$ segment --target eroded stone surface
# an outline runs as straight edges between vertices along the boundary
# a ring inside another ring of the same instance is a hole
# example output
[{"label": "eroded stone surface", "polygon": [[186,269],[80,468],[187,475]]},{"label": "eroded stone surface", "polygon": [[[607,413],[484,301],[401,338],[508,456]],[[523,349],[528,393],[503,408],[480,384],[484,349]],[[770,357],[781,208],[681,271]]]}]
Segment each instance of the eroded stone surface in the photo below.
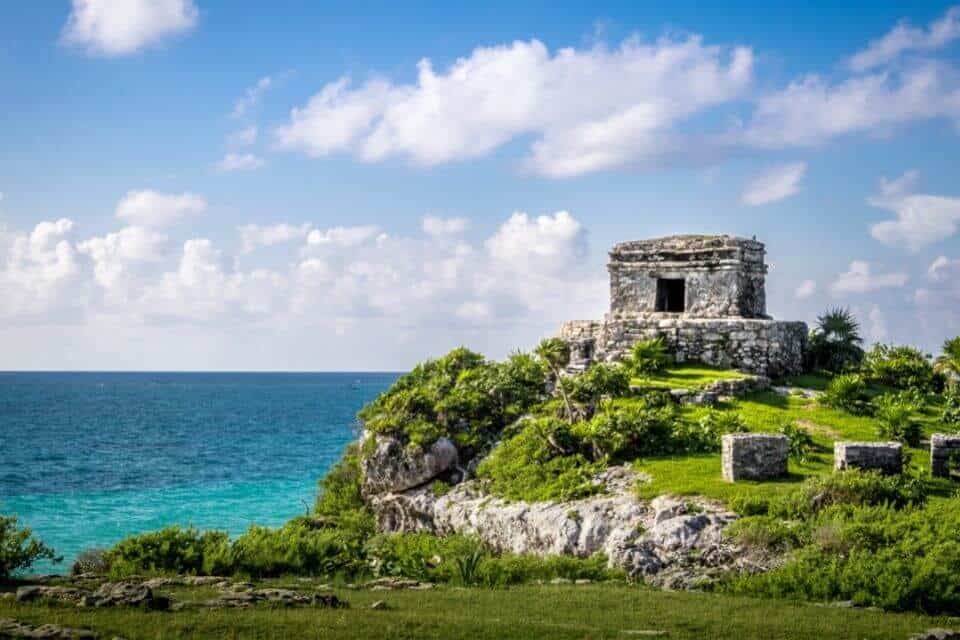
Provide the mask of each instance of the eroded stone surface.
[{"label": "eroded stone surface", "polygon": [[329,608],[342,608],[348,605],[332,594],[306,594],[292,590],[275,588],[266,588],[235,592],[225,592],[213,599],[198,601],[179,602],[173,605],[172,610],[179,610],[197,608],[247,608],[260,603],[266,603],[276,606],[292,607],[299,606],[315,606]]},{"label": "eroded stone surface", "polygon": [[375,438],[375,445],[372,452],[364,456],[362,461],[363,479],[362,487],[365,494],[373,494],[402,491],[422,484],[436,477],[456,464],[458,459],[457,449],[448,438],[440,438],[425,451],[410,452],[399,440],[388,436],[377,435],[366,433],[364,438]]},{"label": "eroded stone surface", "polygon": [[836,470],[843,470],[853,468],[863,470],[878,470],[886,474],[901,474],[903,461],[902,454],[902,444],[898,442],[887,442],[883,443],[871,442],[845,442],[839,441],[834,443],[834,465]]},{"label": "eroded stone surface", "polygon": [[95,632],[86,629],[66,627],[52,624],[47,624],[36,626],[25,623],[9,618],[0,618],[0,638],[50,639],[73,640],[94,640],[99,637]]},{"label": "eroded stone surface", "polygon": [[703,577],[706,568],[724,565],[734,570],[746,559],[744,550],[724,540],[721,530],[737,517],[714,503],[684,501],[662,496],[648,503],[635,499],[632,489],[640,477],[626,467],[612,467],[596,479],[607,487],[607,494],[570,502],[510,502],[486,495],[477,481],[462,482],[440,498],[426,487],[372,497],[370,502],[381,530],[389,532],[425,531],[440,535],[459,534],[475,535],[496,551],[543,556],[563,554],[584,557],[600,552],[606,554],[611,565],[658,584],[685,585]]},{"label": "eroded stone surface", "polygon": [[733,482],[741,480],[764,480],[776,478],[786,474],[789,449],[789,439],[783,434],[746,433],[725,434],[722,438],[722,475],[725,480]]}]

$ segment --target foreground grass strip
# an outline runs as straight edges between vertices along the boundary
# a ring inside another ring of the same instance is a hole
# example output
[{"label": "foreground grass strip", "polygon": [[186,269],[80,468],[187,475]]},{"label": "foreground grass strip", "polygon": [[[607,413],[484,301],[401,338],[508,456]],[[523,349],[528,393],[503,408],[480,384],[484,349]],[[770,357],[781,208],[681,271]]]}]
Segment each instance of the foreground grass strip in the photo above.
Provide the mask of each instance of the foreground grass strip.
[{"label": "foreground grass strip", "polygon": [[[129,639],[218,638],[369,638],[374,639],[437,638],[511,639],[530,638],[635,638],[643,632],[665,631],[668,638],[766,639],[867,638],[904,640],[909,634],[936,626],[949,626],[950,620],[907,614],[895,614],[697,593],[651,591],[636,586],[599,584],[583,586],[526,586],[499,590],[440,588],[428,592],[406,591],[383,592],[336,590],[336,594],[352,604],[347,610],[264,608],[166,613],[118,609],[78,610],[73,608],[0,602],[0,615],[36,624],[43,622],[91,628],[108,638],[118,634]],[[368,607],[376,600],[386,601],[391,609],[375,612]]]}]

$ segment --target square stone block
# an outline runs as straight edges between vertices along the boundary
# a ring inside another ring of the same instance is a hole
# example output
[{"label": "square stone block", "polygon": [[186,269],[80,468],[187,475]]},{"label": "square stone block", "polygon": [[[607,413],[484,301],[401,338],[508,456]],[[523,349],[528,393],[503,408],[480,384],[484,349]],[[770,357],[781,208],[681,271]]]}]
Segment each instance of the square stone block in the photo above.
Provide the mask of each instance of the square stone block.
[{"label": "square stone block", "polygon": [[931,438],[930,444],[931,464],[931,472],[933,476],[949,477],[950,473],[950,458],[955,452],[960,456],[960,434],[934,434]]},{"label": "square stone block", "polygon": [[898,442],[834,442],[834,458],[836,470],[843,470],[853,468],[863,470],[871,470],[876,469],[885,474],[899,474],[902,470],[902,444]]},{"label": "square stone block", "polygon": [[779,477],[786,474],[789,449],[789,440],[786,435],[761,433],[737,433],[724,435],[722,439],[722,474],[724,479],[732,482],[740,480],[761,480]]}]

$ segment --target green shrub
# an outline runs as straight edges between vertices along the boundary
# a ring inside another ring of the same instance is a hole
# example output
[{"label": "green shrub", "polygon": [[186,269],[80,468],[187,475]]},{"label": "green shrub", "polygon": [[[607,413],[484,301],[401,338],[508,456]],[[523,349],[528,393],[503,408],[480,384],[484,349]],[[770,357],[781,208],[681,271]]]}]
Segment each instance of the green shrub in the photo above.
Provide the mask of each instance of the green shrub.
[{"label": "green shrub", "polygon": [[922,434],[921,426],[912,416],[919,409],[914,403],[914,399],[904,393],[884,394],[873,400],[873,412],[877,422],[878,436],[884,439],[895,440],[914,447],[919,446]]},{"label": "green shrub", "polygon": [[594,460],[621,461],[633,459],[640,456],[649,456],[670,453],[674,448],[673,436],[678,418],[674,405],[653,406],[643,403],[635,403],[628,406],[606,405],[589,420],[574,425],[573,434],[582,440],[588,449],[590,457]]},{"label": "green shrub", "polygon": [[57,557],[54,551],[33,535],[31,529],[18,526],[18,519],[14,516],[0,516],[0,579],[7,579],[15,572],[29,568],[38,560],[50,560],[54,562],[58,562],[62,559]]},{"label": "green shrub", "polygon": [[349,511],[362,510],[366,508],[361,496],[361,466],[359,448],[358,443],[351,443],[341,458],[327,473],[320,481],[320,490],[318,494],[314,510],[319,515],[335,517]]},{"label": "green shrub", "polygon": [[741,544],[749,547],[780,551],[796,547],[800,544],[801,538],[798,528],[787,523],[780,519],[765,515],[752,515],[738,519],[727,528],[724,533]]},{"label": "green shrub", "polygon": [[795,422],[790,422],[781,427],[781,433],[787,436],[789,440],[789,456],[801,462],[805,462],[813,451],[815,444],[812,436],[807,430],[798,426]]},{"label": "green shrub", "polygon": [[819,402],[824,406],[842,410],[857,415],[864,415],[869,412],[869,397],[866,390],[866,383],[860,375],[854,374],[843,374],[835,377],[830,381],[825,390],[818,398]]},{"label": "green shrub", "polygon": [[728,501],[728,507],[733,511],[741,516],[755,516],[766,515],[769,511],[770,507],[770,503],[769,499],[752,493],[737,494]]},{"label": "green shrub", "polygon": [[956,429],[960,428],[960,385],[953,384],[945,392],[943,397],[944,403],[941,419],[944,424]]},{"label": "green shrub", "polygon": [[866,354],[862,364],[862,370],[868,381],[902,390],[915,389],[922,392],[935,391],[938,385],[933,366],[928,357],[915,347],[878,344]]},{"label": "green shrub", "polygon": [[593,483],[592,478],[600,469],[599,465],[593,464],[579,451],[581,443],[573,433],[569,423],[558,418],[546,417],[525,420],[517,434],[502,441],[477,467],[477,476],[490,481],[490,489],[494,494],[513,500],[528,500],[575,499],[596,493],[603,488]]},{"label": "green shrub", "polygon": [[629,376],[625,368],[619,364],[594,363],[583,372],[577,375],[562,378],[559,385],[574,408],[574,416],[569,416],[572,420],[589,419],[595,412],[602,399],[623,396],[629,392]]},{"label": "green shrub", "polygon": [[703,453],[719,451],[722,436],[726,434],[744,432],[748,430],[739,413],[710,408],[706,411],[696,423],[684,421],[679,422],[675,436],[676,452],[681,453]]},{"label": "green shrub", "polygon": [[234,542],[226,558],[232,572],[259,578],[280,576],[285,574],[327,576],[339,574],[354,575],[366,568],[362,552],[366,539],[355,530],[336,528],[315,529],[297,521],[293,521],[279,528],[252,526]]},{"label": "green shrub", "polygon": [[824,521],[815,528],[818,538],[794,555],[788,564],[765,573],[735,578],[724,589],[737,593],[770,597],[826,601],[849,600],[860,606],[877,606],[892,610],[912,610],[932,614],[960,612],[960,543],[956,536],[960,521],[960,501],[950,500],[937,503],[925,508],[857,507],[834,510],[823,514]]},{"label": "green shrub", "polygon": [[626,362],[626,367],[631,375],[637,377],[645,377],[662,371],[669,363],[671,359],[662,336],[656,338],[638,341],[632,347]]},{"label": "green shrub", "polygon": [[110,576],[119,577],[135,574],[202,574],[206,573],[220,575],[232,572],[228,557],[230,548],[229,537],[225,532],[215,531],[201,532],[196,529],[173,526],[154,532],[141,534],[124,539],[105,553],[105,560],[110,567]]},{"label": "green shrub", "polygon": [[896,508],[923,504],[926,498],[926,486],[921,480],[905,475],[883,475],[876,471],[845,470],[827,475],[809,478],[796,490],[771,502],[769,512],[773,515],[784,518],[807,518],[833,505],[845,505],[868,506],[889,505]]},{"label": "green shrub", "polygon": [[538,361],[526,354],[513,354],[503,363],[488,362],[480,355],[459,347],[437,360],[430,360],[418,365],[360,411],[359,416],[367,428],[376,433],[388,434],[419,446],[427,446],[443,435],[452,438],[463,454],[480,449],[492,442],[503,428],[528,411],[530,407],[544,399],[546,383],[545,371]]}]

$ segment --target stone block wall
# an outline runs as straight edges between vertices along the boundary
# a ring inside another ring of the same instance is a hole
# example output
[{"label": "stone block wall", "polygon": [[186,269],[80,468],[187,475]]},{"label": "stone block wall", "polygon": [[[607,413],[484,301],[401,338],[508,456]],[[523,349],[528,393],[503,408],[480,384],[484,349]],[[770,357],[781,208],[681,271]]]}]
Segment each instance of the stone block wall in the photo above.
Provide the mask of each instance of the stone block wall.
[{"label": "stone block wall", "polygon": [[834,466],[836,470],[843,470],[853,468],[864,470],[878,469],[885,474],[901,474],[903,461],[902,450],[902,444],[898,442],[879,443],[875,442],[834,442]]},{"label": "stone block wall", "polygon": [[960,434],[934,434],[931,438],[930,444],[931,462],[931,472],[933,476],[950,477],[950,459],[953,454],[960,455]]},{"label": "stone block wall", "polygon": [[[719,367],[734,368],[760,375],[771,377],[794,374],[802,371],[808,331],[805,323],[743,318],[709,319],[669,318],[653,316],[626,318],[608,318],[605,323],[578,321],[565,323],[561,328],[560,337],[570,343],[572,353],[589,354],[591,359],[602,361],[619,361],[628,355],[633,345],[639,340],[662,337],[678,362],[700,362]],[[577,361],[580,367],[589,363],[590,359]]]},{"label": "stone block wall", "polygon": [[750,480],[760,480],[776,478],[786,474],[789,449],[789,439],[783,434],[739,433],[723,435],[722,440],[722,475],[726,481]]},{"label": "stone block wall", "polygon": [[615,314],[651,313],[656,311],[657,279],[682,279],[685,283],[685,303],[682,315],[693,317],[736,317],[765,318],[765,245],[754,240],[725,236],[682,235],[650,240],[634,241],[617,244],[611,251],[608,269],[610,276],[611,312]]}]

